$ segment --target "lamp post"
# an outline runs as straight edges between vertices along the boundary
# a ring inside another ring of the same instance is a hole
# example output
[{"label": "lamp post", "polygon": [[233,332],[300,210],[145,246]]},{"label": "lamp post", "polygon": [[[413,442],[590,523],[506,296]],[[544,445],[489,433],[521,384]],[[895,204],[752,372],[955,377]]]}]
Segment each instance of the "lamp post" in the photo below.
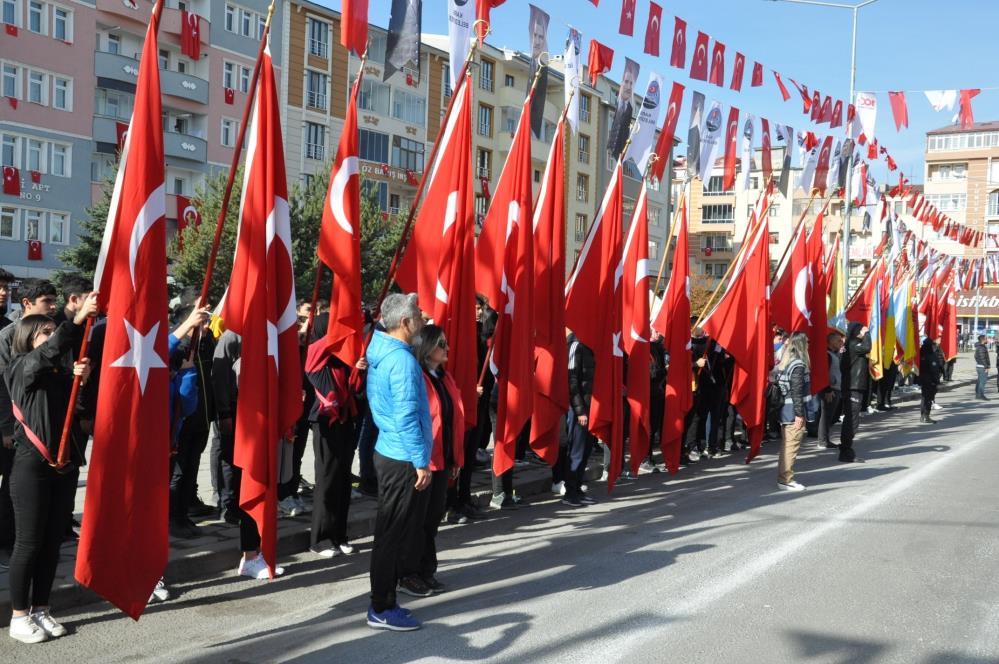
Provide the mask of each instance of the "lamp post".
[{"label": "lamp post", "polygon": [[[878,1],[876,0],[866,0],[853,4],[830,2],[819,0],[769,0],[773,2],[785,2],[843,9],[848,9],[852,11],[852,30],[851,67],[849,104],[854,103],[855,92],[858,11],[862,8]],[[845,193],[845,212],[842,227],[842,237],[841,241],[844,281],[844,287],[849,291],[848,283],[850,271],[850,219],[852,211],[852,194],[851,187],[854,162],[854,150],[851,150],[848,159]]]}]

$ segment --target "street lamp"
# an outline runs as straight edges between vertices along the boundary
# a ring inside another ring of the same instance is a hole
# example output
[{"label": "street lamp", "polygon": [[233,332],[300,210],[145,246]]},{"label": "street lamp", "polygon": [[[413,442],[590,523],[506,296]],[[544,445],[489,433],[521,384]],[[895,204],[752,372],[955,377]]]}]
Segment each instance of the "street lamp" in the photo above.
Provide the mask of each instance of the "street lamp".
[{"label": "street lamp", "polygon": [[[866,0],[853,4],[830,2],[819,0],[769,0],[773,2],[787,2],[852,10],[852,30],[851,69],[849,103],[854,104],[856,72],[856,54],[858,14],[859,9],[877,2],[877,0]],[[851,150],[848,159],[848,165],[845,192],[845,213],[842,228],[842,237],[841,244],[843,255],[844,286],[849,289],[848,282],[850,271],[849,247],[850,241],[850,218],[852,210],[852,196],[851,187],[854,162],[854,150]]]}]

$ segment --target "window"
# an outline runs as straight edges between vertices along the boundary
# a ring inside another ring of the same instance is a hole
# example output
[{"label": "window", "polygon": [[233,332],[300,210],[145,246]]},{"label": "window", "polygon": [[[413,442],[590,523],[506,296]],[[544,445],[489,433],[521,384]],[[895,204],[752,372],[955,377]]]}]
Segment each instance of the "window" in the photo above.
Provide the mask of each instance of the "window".
[{"label": "window", "polygon": [[991,217],[999,216],[999,191],[994,191],[989,194],[988,199],[988,210],[987,215]]},{"label": "window", "polygon": [[780,239],[779,241],[780,236],[779,232],[775,231],[769,233],[769,245],[779,245]]},{"label": "window", "polygon": [[481,61],[479,72],[479,87],[484,90],[491,92],[494,90],[494,76],[495,64],[491,61],[484,58]]},{"label": "window", "polygon": [[724,276],[728,268],[728,262],[709,262],[704,264],[704,275],[709,277],[720,278]]},{"label": "window", "polygon": [[226,4],[224,22],[226,31],[231,32],[255,39],[261,39],[263,35],[263,31],[265,20],[264,16],[250,10],[230,4]]},{"label": "window", "polygon": [[324,160],[325,132],[325,127],[319,123],[306,122],[306,157],[310,159],[320,160]]},{"label": "window", "polygon": [[576,190],[576,200],[580,202],[588,202],[589,182],[588,176],[584,174],[577,174]]},{"label": "window", "polygon": [[329,38],[329,26],[326,22],[308,17],[307,22],[307,30],[309,38],[309,53],[320,58],[327,58]]},{"label": "window", "polygon": [[[945,164],[931,165],[929,168],[929,176],[931,181],[958,181],[967,179],[967,163],[955,163],[953,164]],[[990,177],[992,172],[990,171]]]},{"label": "window", "polygon": [[380,182],[369,180],[362,180],[361,187],[363,196],[369,196],[373,193],[379,205],[379,209],[383,212],[387,212],[388,204],[388,186],[386,182]]},{"label": "window", "polygon": [[424,98],[420,96],[412,94],[403,90],[398,89],[393,92],[392,117],[393,117],[408,123],[420,126],[424,126],[426,119],[426,102]]},{"label": "window", "polygon": [[223,64],[223,87],[233,89],[235,89],[235,74],[237,65],[231,62],[225,61]]},{"label": "window", "polygon": [[706,249],[710,248],[714,251],[732,251],[733,247],[732,238],[727,235],[704,235],[701,239],[701,243],[702,249]]},{"label": "window", "polygon": [[708,181],[704,186],[704,196],[721,195],[725,193],[723,185],[723,178],[720,176],[711,176]]},{"label": "window", "polygon": [[169,68],[170,54],[168,50],[161,49],[159,52],[159,66],[161,70],[168,70]]},{"label": "window", "polygon": [[240,65],[239,68],[239,91],[248,94],[251,74],[251,69],[248,67]]},{"label": "window", "polygon": [[702,223],[708,224],[713,223],[734,223],[734,214],[733,205],[729,204],[722,204],[718,205],[706,205],[702,206]]},{"label": "window", "polygon": [[580,98],[579,109],[580,121],[589,123],[591,120],[591,96],[587,94],[581,94]]},{"label": "window", "polygon": [[380,163],[388,163],[388,156],[389,136],[382,133],[364,129],[359,130],[359,158],[365,160]]},{"label": "window", "polygon": [[19,67],[15,65],[7,63],[3,63],[2,68],[2,96],[9,98],[20,98],[20,82],[21,76]]},{"label": "window", "polygon": [[58,77],[54,77],[54,89],[53,108],[66,111],[72,111],[72,80]]},{"label": "window", "polygon": [[584,134],[580,134],[578,138],[578,162],[588,164],[590,161],[590,137]]},{"label": "window", "polygon": [[70,146],[63,144],[51,143],[51,157],[49,173],[56,176],[65,177],[70,177]]},{"label": "window", "polygon": [[47,74],[40,72],[29,70],[28,89],[28,101],[36,104],[47,105],[48,101],[47,88]]},{"label": "window", "polygon": [[507,74],[505,76],[504,83],[505,87],[515,87],[515,78],[513,75]]},{"label": "window", "polygon": [[445,63],[442,67],[442,76],[443,98],[444,106],[453,94],[450,81],[450,65]]},{"label": "window", "polygon": [[227,4],[225,7],[225,18],[224,22],[226,31],[235,32],[236,10],[232,5]]},{"label": "window", "polygon": [[188,62],[185,60],[178,59],[176,67],[177,72],[182,74],[187,73]]},{"label": "window", "polygon": [[477,151],[476,164],[477,168],[476,169],[477,176],[481,178],[490,178],[491,168],[491,159],[492,155],[491,151],[479,148]]},{"label": "window", "polygon": [[34,139],[29,139],[27,145],[27,161],[26,166],[28,171],[46,172],[46,162],[45,157],[46,149],[46,145],[43,141]]},{"label": "window", "polygon": [[24,210],[25,226],[25,240],[43,240],[43,212],[36,210]]},{"label": "window", "polygon": [[54,244],[68,244],[69,218],[67,214],[58,212],[50,212],[49,217],[48,242]]},{"label": "window", "polygon": [[578,213],[575,215],[574,232],[574,237],[577,242],[582,242],[585,238],[587,227],[587,214]]},{"label": "window", "polygon": [[648,208],[648,222],[651,227],[659,227],[661,223],[661,208],[649,205]]},{"label": "window", "polygon": [[309,70],[307,73],[307,87],[306,100],[307,106],[313,108],[321,110],[325,110],[327,106],[327,98],[326,93],[328,75],[318,72]]},{"label": "window", "polygon": [[391,92],[390,86],[381,82],[373,80],[370,76],[363,79],[358,96],[358,107],[363,110],[372,111],[384,115],[389,115],[390,96]]},{"label": "window", "polygon": [[999,159],[994,159],[989,163],[988,180],[991,183],[999,183]]},{"label": "window", "polygon": [[0,207],[0,238],[5,239],[14,240],[18,240],[18,209],[11,207]]},{"label": "window", "polygon": [[95,95],[95,114],[123,120],[127,120],[131,117],[132,96],[126,93],[108,90],[101,88],[97,88]]},{"label": "window", "polygon": [[28,29],[33,32],[41,34],[47,34],[46,16],[45,7],[43,3],[37,0],[30,0],[29,4]]},{"label": "window", "polygon": [[398,136],[393,136],[392,143],[392,159],[391,164],[396,167],[410,170],[414,172],[422,172],[424,168],[424,155],[425,147],[423,143]]},{"label": "window", "polygon": [[478,111],[478,133],[483,136],[490,137],[492,136],[492,128],[493,110],[491,107],[480,104]]},{"label": "window", "polygon": [[954,150],[987,148],[999,146],[999,132],[993,131],[991,132],[972,132],[956,134],[930,136],[927,140],[927,151],[933,151]]},{"label": "window", "polygon": [[185,178],[181,177],[173,177],[173,195],[184,195],[187,188],[187,182]]},{"label": "window", "polygon": [[648,240],[648,256],[650,260],[657,260],[658,258],[659,245],[658,241],[652,240]]},{"label": "window", "polygon": [[115,34],[107,34],[107,52],[116,55],[120,53],[120,36]]},{"label": "window", "polygon": [[66,42],[71,42],[73,37],[73,22],[72,24],[73,13],[69,10],[59,7],[53,7],[53,38]]},{"label": "window", "polygon": [[642,174],[635,163],[632,159],[628,159],[623,164],[622,170],[624,175],[637,180],[642,180]]},{"label": "window", "polygon": [[7,166],[12,166],[20,168],[21,164],[20,142],[19,137],[8,134],[4,134],[0,143],[0,165]]},{"label": "window", "polygon": [[105,182],[114,178],[116,174],[115,163],[108,158],[108,155],[100,154],[96,154],[92,156],[91,165],[91,182],[98,183]]},{"label": "window", "polygon": [[221,131],[220,142],[223,147],[235,147],[239,126],[239,122],[235,120],[223,118],[221,121]]},{"label": "window", "polygon": [[505,106],[501,108],[501,125],[504,131],[508,133],[512,136],[515,132],[521,113],[521,108],[517,108]]},{"label": "window", "polygon": [[400,197],[398,194],[389,194],[389,212],[392,214],[399,214],[401,204]]},{"label": "window", "polygon": [[964,211],[967,206],[967,193],[955,193],[953,194],[926,194],[925,198],[927,202],[937,207],[940,212],[953,212]]},{"label": "window", "polygon": [[383,32],[375,32],[369,30],[368,55],[369,62],[384,62],[387,45],[387,34]]},{"label": "window", "polygon": [[547,143],[551,143],[554,139],[555,132],[557,127],[556,123],[544,119],[542,129],[542,140]]},{"label": "window", "polygon": [[18,23],[17,19],[19,0],[3,0],[2,5],[2,22],[9,25],[17,25]]},{"label": "window", "polygon": [[482,226],[489,207],[489,200],[483,195],[476,195],[475,200],[475,221],[477,229],[481,229]]}]

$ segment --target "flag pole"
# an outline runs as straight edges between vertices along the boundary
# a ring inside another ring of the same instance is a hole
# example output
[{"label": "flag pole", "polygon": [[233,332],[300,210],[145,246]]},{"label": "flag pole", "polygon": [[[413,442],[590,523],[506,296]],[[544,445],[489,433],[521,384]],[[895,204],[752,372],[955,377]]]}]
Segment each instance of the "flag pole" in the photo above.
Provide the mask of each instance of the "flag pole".
[{"label": "flag pole", "polygon": [[249,87],[231,163],[220,207],[213,241],[210,251],[204,279],[197,306],[203,306],[207,301],[209,289],[215,266],[236,175],[241,155],[248,122],[262,65],[262,57],[268,41],[270,28],[276,1],[272,0],[269,6],[264,28],[264,33],[261,40]]},{"label": "flag pole", "polygon": [[[321,280],[324,268],[324,264],[321,260],[317,260],[316,272],[311,299],[311,304],[306,326],[304,342],[307,347],[311,341],[311,335],[315,318]],[[336,278],[334,273],[334,279]]]},{"label": "flag pole", "polygon": [[[785,247],[781,256],[777,263],[777,269],[771,281],[771,289],[775,284],[778,279],[778,275],[782,273],[782,268],[786,267],[784,264],[799,229],[804,222],[810,208],[816,196],[817,189],[812,189],[809,200],[799,219],[796,223],[792,232],[791,239]],[[825,200],[826,201],[820,214],[824,214],[831,196]]]},{"label": "flag pole", "polygon": [[686,192],[682,191],[677,202],[677,208],[674,214],[670,229],[664,249],[653,293],[658,294],[667,261],[670,243],[674,237],[678,235],[678,224],[680,212],[686,204],[685,196]]}]

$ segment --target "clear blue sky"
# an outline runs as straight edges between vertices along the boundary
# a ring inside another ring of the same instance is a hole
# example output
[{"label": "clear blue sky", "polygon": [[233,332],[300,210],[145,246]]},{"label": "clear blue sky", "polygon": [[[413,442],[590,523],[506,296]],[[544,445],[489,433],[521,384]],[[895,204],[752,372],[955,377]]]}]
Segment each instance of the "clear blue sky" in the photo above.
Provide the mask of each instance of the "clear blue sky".
[{"label": "clear blue sky", "polygon": [[[639,62],[642,68],[636,92],[644,91],[649,69],[689,86],[680,125],[686,124],[690,86],[727,105],[799,128],[807,126],[825,135],[829,125],[811,125],[801,113],[801,102],[788,77],[845,101],[849,95],[852,11],[762,0],[663,0],[663,26],[660,58],[642,53],[650,0],[638,0],[634,38],[617,33],[622,0],[601,0],[597,8],[588,0],[534,0],[533,4],[550,13],[549,44],[553,52],[563,42],[569,23],[582,32],[585,58],[590,37],[615,49],[613,78],[619,78],[626,55]],[[921,182],[925,132],[950,124],[950,112],[933,112],[921,90],[999,87],[999,40],[994,39],[999,20],[999,0],[880,0],[858,12],[857,89],[880,92],[876,132],[881,144],[887,146],[904,172]],[[688,79],[691,53],[698,29],[726,44],[726,89]],[[527,50],[529,0],[509,0],[492,12],[493,32],[489,39],[495,45]],[[668,66],[674,14],[688,21],[687,71]],[[446,34],[446,0],[423,0],[423,32]],[[886,90],[905,90],[909,109],[909,128],[896,133]],[[999,90],[984,90],[973,102],[976,121],[999,120]],[[727,89],[736,50],[748,58],[742,93]],[[370,22],[388,26],[390,0],[370,0]],[[753,60],[760,60],[766,69],[764,87],[749,88]],[[769,69],[780,71],[793,98],[784,104]],[[339,10],[341,0],[317,0],[321,4]],[[886,167],[874,172],[880,183],[888,177]]]}]

